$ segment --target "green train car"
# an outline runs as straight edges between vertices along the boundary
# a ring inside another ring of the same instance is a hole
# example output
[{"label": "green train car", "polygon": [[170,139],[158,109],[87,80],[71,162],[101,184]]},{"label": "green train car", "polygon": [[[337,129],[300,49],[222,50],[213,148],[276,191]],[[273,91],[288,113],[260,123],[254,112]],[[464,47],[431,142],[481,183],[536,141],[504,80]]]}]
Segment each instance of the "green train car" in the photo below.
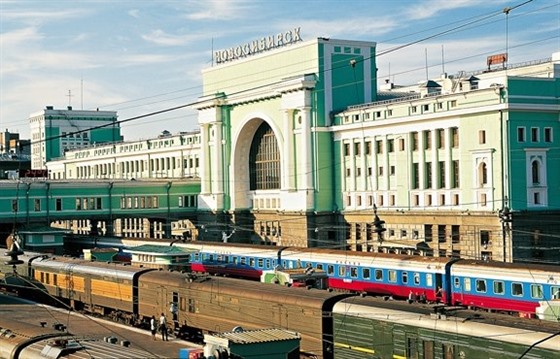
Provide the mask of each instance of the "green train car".
[{"label": "green train car", "polygon": [[[449,315],[382,308],[365,298],[349,298],[336,303],[333,309],[334,331],[334,357],[338,359],[504,359],[551,359],[560,357],[560,324],[540,323],[535,320],[512,318],[504,324],[488,316],[478,315],[464,316]],[[524,326],[529,323],[538,325]]]}]

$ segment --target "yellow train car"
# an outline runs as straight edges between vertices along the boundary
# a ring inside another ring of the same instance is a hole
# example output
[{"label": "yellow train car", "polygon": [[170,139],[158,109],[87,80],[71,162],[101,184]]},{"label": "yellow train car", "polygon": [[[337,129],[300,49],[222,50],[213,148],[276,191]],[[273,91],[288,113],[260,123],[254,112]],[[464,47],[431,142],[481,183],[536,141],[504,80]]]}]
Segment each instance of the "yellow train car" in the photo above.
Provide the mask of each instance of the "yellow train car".
[{"label": "yellow train car", "polygon": [[132,318],[137,311],[137,302],[133,299],[137,297],[138,278],[141,274],[152,269],[138,268],[116,263],[98,262],[89,262],[74,258],[64,257],[45,257],[34,259],[30,264],[32,278],[41,284],[48,293],[62,302],[77,310],[83,310],[104,315],[113,315],[117,318]]}]

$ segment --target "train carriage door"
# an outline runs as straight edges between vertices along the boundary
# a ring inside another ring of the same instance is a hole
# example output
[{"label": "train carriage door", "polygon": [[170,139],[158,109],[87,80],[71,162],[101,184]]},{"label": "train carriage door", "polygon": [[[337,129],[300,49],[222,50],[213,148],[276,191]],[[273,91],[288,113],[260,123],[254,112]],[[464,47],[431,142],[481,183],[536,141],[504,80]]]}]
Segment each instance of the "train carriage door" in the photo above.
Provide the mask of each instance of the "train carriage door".
[{"label": "train carriage door", "polygon": [[178,317],[178,310],[179,294],[176,292],[172,292],[172,301],[170,304],[170,309],[169,307],[170,314],[174,324],[174,329],[178,328],[179,324]]},{"label": "train carriage door", "polygon": [[419,358],[418,345],[418,339],[416,335],[412,335],[408,334],[406,336],[406,358],[409,359],[417,359]]},{"label": "train carriage door", "polygon": [[443,289],[443,277],[441,273],[436,273],[435,276],[435,286],[434,288],[436,297],[436,301],[441,302],[441,301],[445,302],[447,298],[444,298],[444,294],[445,292]]}]

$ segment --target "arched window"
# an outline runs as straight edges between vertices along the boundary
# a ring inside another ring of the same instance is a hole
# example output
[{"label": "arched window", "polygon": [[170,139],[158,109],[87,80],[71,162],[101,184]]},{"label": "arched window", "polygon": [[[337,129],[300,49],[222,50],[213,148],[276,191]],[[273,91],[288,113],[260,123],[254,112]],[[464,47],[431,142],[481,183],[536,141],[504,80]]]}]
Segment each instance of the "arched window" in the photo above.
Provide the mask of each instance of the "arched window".
[{"label": "arched window", "polygon": [[478,175],[479,179],[479,185],[482,186],[486,185],[488,183],[487,172],[487,166],[485,162],[482,162],[479,166],[479,171]]},{"label": "arched window", "polygon": [[536,160],[534,160],[531,165],[532,175],[532,184],[534,185],[538,185],[540,182],[540,166],[538,161]]},{"label": "arched window", "polygon": [[251,146],[249,159],[250,177],[250,190],[257,190],[280,189],[280,177],[281,173],[280,162],[280,155],[276,138],[273,131],[267,123],[263,122],[257,130]]}]

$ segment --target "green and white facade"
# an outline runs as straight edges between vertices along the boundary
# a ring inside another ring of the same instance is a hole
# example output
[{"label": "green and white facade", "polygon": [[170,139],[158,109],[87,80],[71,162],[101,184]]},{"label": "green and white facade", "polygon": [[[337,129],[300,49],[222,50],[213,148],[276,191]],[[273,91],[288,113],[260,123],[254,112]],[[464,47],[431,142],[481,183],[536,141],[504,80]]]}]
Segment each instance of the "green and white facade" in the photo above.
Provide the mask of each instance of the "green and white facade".
[{"label": "green and white facade", "polygon": [[[374,101],[376,93],[375,43],[318,38],[310,41],[293,43],[277,49],[223,63],[203,71],[203,96],[197,105],[201,135],[201,193],[199,199],[199,209],[214,213],[226,212],[233,215],[234,222],[252,222],[258,234],[267,241],[309,246],[318,245],[307,241],[308,228],[316,226],[314,220],[332,224],[337,177],[333,176],[333,153],[332,129],[335,114],[351,105]],[[282,224],[288,217],[293,225]]]},{"label": "green and white facade", "polygon": [[[410,87],[397,87],[386,83],[379,92],[376,86],[375,43],[325,39],[319,38],[224,62],[203,71],[204,92],[197,106],[201,131],[201,193],[199,197],[199,211],[231,223],[233,227],[252,228],[259,239],[277,244],[306,246],[339,245],[362,251],[376,251],[512,261],[517,258],[533,257],[545,261],[549,248],[558,251],[558,240],[542,233],[558,233],[560,206],[560,150],[558,144],[559,123],[560,55],[555,53],[552,58],[502,69],[495,69],[438,78]],[[374,205],[387,229],[381,242],[372,227]],[[504,209],[512,214],[499,217]]]}]

